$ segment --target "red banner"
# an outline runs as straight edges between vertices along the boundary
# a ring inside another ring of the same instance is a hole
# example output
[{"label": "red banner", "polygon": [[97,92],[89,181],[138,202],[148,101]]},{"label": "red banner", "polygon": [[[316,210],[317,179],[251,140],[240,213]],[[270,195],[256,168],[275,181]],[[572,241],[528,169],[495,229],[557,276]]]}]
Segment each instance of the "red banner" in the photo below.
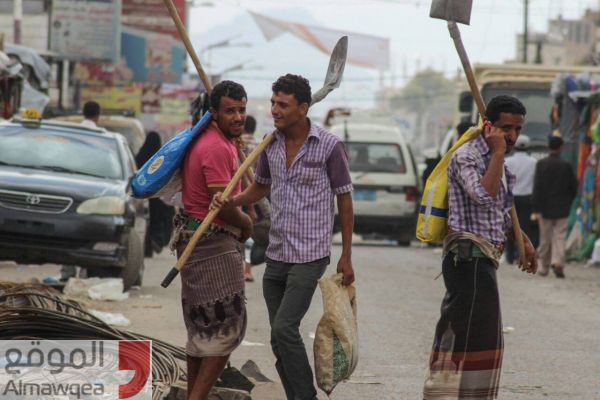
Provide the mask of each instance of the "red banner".
[{"label": "red banner", "polygon": [[[165,5],[163,0],[122,0],[122,24],[128,26],[148,31],[162,33],[166,33],[180,40],[180,38],[174,23]],[[172,0],[185,27],[187,15],[186,14],[186,0]]]}]

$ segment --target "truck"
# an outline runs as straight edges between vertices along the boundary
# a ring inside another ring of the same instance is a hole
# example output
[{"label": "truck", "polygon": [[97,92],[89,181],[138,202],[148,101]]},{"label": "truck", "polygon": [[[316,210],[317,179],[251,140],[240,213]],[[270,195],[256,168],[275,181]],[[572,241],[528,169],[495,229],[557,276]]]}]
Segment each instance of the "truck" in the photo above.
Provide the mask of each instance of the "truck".
[{"label": "truck", "polygon": [[[510,95],[516,97],[523,102],[527,110],[525,121],[521,134],[527,135],[530,139],[530,151],[535,158],[542,158],[546,152],[547,139],[552,131],[550,116],[554,102],[551,92],[552,85],[558,75],[566,73],[577,75],[583,73],[600,74],[600,67],[586,66],[553,66],[522,64],[475,64],[473,70],[484,100],[486,104],[494,97],[500,95]],[[459,119],[466,119],[476,125],[479,117],[472,95],[468,90],[460,94],[459,101]],[[455,131],[449,131],[442,143],[441,154],[446,152],[456,139]]]}]

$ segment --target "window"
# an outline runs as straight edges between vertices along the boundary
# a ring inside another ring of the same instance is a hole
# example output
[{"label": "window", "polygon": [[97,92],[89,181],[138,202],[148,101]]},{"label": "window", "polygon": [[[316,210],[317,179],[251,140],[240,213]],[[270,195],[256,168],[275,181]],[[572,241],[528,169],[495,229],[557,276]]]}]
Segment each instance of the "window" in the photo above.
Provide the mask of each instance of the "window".
[{"label": "window", "polygon": [[406,173],[406,167],[400,146],[393,143],[367,143],[351,142],[345,144],[348,151],[350,170],[354,172],[370,172],[393,173]]},{"label": "window", "polygon": [[123,179],[123,170],[120,159],[116,140],[112,138],[106,138],[82,134],[61,132],[42,129],[29,129],[22,127],[5,127],[0,130],[0,165],[10,165],[28,168],[95,176],[112,179]]}]

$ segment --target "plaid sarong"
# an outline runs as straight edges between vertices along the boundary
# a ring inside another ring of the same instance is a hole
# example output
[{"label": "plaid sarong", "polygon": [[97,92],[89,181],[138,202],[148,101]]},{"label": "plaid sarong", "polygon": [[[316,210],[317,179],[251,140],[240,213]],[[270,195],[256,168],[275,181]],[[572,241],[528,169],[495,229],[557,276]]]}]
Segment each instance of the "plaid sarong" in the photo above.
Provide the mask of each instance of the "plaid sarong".
[{"label": "plaid sarong", "polygon": [[[218,232],[200,239],[181,271],[181,297],[184,320],[187,331],[186,353],[194,357],[225,356],[231,354],[241,343],[245,333],[247,322],[244,288],[243,262],[239,248],[241,244],[230,234]],[[175,245],[178,257],[182,254],[194,231],[182,230]]]},{"label": "plaid sarong", "polygon": [[429,365],[430,371],[424,386],[423,399],[428,400],[457,400],[461,399],[478,400],[492,400],[497,398],[503,353],[503,337],[499,296],[494,262],[488,258],[476,257],[469,261],[457,261],[454,253],[450,252],[444,258],[442,269],[447,291],[441,306],[441,316],[436,328],[435,337]]}]

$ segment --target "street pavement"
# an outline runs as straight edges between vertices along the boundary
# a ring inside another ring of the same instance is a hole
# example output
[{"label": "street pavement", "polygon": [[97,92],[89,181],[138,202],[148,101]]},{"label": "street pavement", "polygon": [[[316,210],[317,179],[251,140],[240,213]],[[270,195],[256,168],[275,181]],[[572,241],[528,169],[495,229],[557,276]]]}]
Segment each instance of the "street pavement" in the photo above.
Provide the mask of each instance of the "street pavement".
[{"label": "street pavement", "polygon": [[[544,277],[528,275],[507,264],[500,267],[499,278],[505,335],[505,351],[499,399],[554,399],[558,400],[575,399],[591,400],[600,399],[600,268],[571,264],[566,268],[567,280],[558,280],[552,276]],[[440,273],[440,249],[415,246],[408,248],[372,244],[354,246],[353,260],[357,278],[360,347],[359,364],[352,378],[336,388],[331,398],[337,400],[419,399],[427,370],[427,361],[444,289],[442,278],[433,280]],[[132,321],[131,330],[180,345],[185,344],[185,332],[179,304],[179,278],[166,290],[159,284],[176,259],[166,251],[147,261],[143,288],[131,291],[130,300],[116,303],[90,302],[91,307],[105,311],[121,312]],[[232,364],[240,368],[246,360],[254,360],[265,375],[278,382],[269,343],[269,328],[266,308],[262,296],[261,280],[264,266],[254,268],[256,281],[247,285],[249,323],[245,341],[232,355]],[[58,273],[58,266],[26,267],[0,262],[0,280],[25,281],[34,275],[39,278]],[[313,303],[301,327],[301,331],[312,360],[313,335],[322,311],[321,293],[317,289]],[[283,392],[270,391],[252,397],[256,400],[284,400]],[[325,274],[333,274],[341,248],[334,245],[331,265]],[[328,397],[320,393],[321,400]]]}]

